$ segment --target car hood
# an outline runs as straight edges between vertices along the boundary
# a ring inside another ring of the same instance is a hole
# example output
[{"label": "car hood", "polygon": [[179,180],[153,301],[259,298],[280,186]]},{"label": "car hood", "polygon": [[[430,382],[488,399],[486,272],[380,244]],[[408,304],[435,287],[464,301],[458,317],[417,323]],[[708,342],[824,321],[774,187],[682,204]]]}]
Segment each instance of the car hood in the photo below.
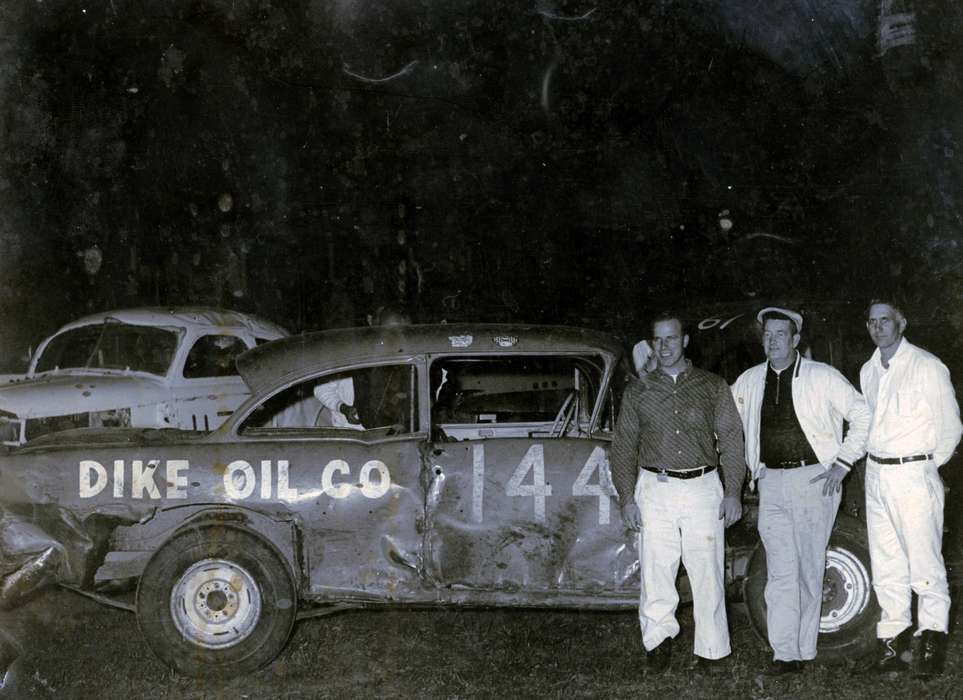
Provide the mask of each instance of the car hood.
[{"label": "car hood", "polygon": [[50,374],[0,386],[0,410],[11,412],[21,418],[39,418],[142,405],[159,402],[167,398],[169,393],[163,380],[144,375],[70,374]]}]

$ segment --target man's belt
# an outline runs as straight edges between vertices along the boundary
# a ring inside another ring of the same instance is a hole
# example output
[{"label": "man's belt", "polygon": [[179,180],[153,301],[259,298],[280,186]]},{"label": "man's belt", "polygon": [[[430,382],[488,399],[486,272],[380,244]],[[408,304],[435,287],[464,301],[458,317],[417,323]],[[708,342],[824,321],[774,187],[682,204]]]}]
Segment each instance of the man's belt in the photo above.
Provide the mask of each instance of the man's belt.
[{"label": "man's belt", "polygon": [[717,466],[705,466],[688,470],[666,470],[658,467],[642,466],[641,468],[647,471],[659,474],[663,474],[669,477],[680,479],[689,479],[699,477],[717,470]]},{"label": "man's belt", "polygon": [[932,454],[919,454],[905,457],[883,458],[870,454],[867,456],[875,462],[882,465],[889,465],[900,464],[919,461],[932,460],[933,456]]},{"label": "man's belt", "polygon": [[801,459],[799,460],[785,460],[771,464],[766,461],[765,465],[767,469],[793,469],[818,464],[821,462],[805,459]]}]

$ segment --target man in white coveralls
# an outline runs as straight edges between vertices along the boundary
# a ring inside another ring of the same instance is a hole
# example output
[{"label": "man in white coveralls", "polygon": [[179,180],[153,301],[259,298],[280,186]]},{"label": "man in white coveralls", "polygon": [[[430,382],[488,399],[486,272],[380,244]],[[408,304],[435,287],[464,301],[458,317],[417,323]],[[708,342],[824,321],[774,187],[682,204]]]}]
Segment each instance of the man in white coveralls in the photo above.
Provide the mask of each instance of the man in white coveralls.
[{"label": "man in white coveralls", "polygon": [[873,667],[879,671],[903,671],[907,666],[900,656],[908,644],[911,625],[911,592],[918,594],[918,648],[914,656],[914,675],[925,678],[942,673],[950,603],[946,571],[941,551],[944,514],[944,489],[938,470],[951,456],[961,437],[959,410],[947,367],[935,356],[909,342],[903,335],[908,323],[899,305],[891,300],[871,302],[866,327],[877,349],[860,370],[860,385],[873,414],[869,435],[865,482],[867,521],[874,587],[882,613],[877,628],[878,645]]}]

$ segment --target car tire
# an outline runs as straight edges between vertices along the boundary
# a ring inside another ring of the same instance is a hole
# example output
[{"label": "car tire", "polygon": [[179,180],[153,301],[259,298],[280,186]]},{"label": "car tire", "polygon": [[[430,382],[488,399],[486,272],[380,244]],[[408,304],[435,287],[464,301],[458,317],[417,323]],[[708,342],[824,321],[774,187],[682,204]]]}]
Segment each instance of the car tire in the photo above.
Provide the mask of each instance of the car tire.
[{"label": "car tire", "polygon": [[[880,610],[871,583],[871,571],[865,523],[845,515],[838,515],[829,543],[824,581],[823,605],[817,648],[817,659],[822,662],[838,663],[851,659],[857,659],[870,651],[875,643],[875,628],[880,616]],[[764,592],[767,576],[767,568],[764,548],[761,541],[752,554],[743,584],[743,599],[747,606],[752,627],[762,640],[767,641],[766,605]]]},{"label": "car tire", "polygon": [[178,672],[191,676],[232,676],[253,671],[271,662],[285,646],[296,618],[296,591],[288,565],[275,548],[258,535],[237,526],[210,524],[183,530],[176,534],[153,554],[139,581],[136,603],[138,624],[149,645],[158,657]]}]

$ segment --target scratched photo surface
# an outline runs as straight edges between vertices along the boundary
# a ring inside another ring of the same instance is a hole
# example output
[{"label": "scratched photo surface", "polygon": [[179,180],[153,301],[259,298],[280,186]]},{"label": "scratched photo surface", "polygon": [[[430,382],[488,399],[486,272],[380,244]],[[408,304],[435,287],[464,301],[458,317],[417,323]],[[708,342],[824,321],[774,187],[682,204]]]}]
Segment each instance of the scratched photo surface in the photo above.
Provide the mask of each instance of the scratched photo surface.
[{"label": "scratched photo surface", "polygon": [[667,308],[681,315],[689,335],[686,357],[730,382],[764,358],[756,312],[769,305],[797,309],[806,319],[799,350],[838,369],[854,384],[874,346],[865,327],[867,301],[891,294],[903,301],[910,340],[939,356],[959,388],[963,371],[963,9],[958,0],[381,0],[4,0],[0,19],[0,698],[631,697],[959,697],[963,649],[956,612],[963,564],[960,457],[940,469],[947,492],[943,548],[953,601],[945,674],[932,681],[851,673],[873,642],[878,614],[866,543],[862,463],[846,481],[823,582],[818,664],[791,678],[767,678],[765,563],[756,529],[758,495],[745,489],[743,519],[726,531],[725,579],[733,654],[721,678],[687,671],[693,640],[691,593],[682,569],[676,657],[667,675],[646,677],[638,614],[640,580],[637,538],[621,519],[609,456],[624,389],[651,359],[649,320]]}]

